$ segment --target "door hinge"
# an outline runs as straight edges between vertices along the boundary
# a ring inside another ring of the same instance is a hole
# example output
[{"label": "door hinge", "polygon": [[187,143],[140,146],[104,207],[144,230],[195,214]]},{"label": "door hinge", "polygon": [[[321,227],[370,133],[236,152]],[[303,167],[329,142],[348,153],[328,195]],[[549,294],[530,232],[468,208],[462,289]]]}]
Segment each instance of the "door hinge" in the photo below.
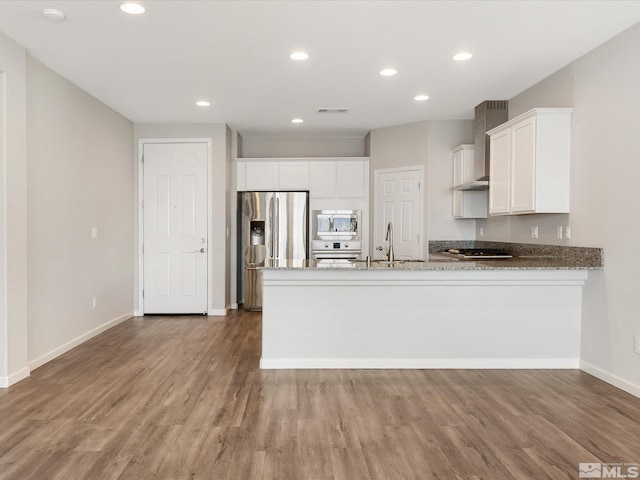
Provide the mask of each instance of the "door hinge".
[{"label": "door hinge", "polygon": [[420,240],[420,236],[421,235],[417,234],[417,241],[419,244]]},{"label": "door hinge", "polygon": [[418,190],[421,190],[421,182],[418,182]]},{"label": "door hinge", "polygon": [[142,245],[142,254],[144,254],[144,245]]},{"label": "door hinge", "polygon": [[144,299],[144,288],[142,291],[142,296]]},{"label": "door hinge", "polygon": [[142,156],[142,162],[144,165],[144,153]]}]

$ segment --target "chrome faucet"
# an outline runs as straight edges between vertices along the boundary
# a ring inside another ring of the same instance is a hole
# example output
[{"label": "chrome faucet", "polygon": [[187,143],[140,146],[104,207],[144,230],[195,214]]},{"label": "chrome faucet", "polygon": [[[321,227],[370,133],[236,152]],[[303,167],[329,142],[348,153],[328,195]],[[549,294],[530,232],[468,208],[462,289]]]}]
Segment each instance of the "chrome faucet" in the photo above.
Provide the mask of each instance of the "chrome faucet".
[{"label": "chrome faucet", "polygon": [[388,245],[387,258],[389,262],[393,262],[395,259],[393,244],[393,227],[392,222],[388,222],[385,240],[388,241]]}]

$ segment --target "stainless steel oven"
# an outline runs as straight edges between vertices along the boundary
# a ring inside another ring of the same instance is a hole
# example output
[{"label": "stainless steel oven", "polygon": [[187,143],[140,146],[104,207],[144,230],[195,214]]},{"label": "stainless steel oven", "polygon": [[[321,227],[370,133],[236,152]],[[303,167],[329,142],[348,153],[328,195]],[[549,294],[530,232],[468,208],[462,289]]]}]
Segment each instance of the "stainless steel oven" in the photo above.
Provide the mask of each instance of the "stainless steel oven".
[{"label": "stainless steel oven", "polygon": [[352,260],[361,259],[362,249],[361,241],[357,240],[347,241],[335,241],[313,240],[312,245],[311,258],[317,260]]}]

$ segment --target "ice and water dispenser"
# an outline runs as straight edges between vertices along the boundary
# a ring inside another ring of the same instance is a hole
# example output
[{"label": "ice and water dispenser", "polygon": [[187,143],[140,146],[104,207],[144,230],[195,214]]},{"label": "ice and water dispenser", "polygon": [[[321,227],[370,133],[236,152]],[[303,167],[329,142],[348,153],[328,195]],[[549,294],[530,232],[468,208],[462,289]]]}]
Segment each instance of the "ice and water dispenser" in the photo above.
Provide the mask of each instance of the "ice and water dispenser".
[{"label": "ice and water dispenser", "polygon": [[265,220],[250,220],[250,246],[256,246],[265,245]]}]

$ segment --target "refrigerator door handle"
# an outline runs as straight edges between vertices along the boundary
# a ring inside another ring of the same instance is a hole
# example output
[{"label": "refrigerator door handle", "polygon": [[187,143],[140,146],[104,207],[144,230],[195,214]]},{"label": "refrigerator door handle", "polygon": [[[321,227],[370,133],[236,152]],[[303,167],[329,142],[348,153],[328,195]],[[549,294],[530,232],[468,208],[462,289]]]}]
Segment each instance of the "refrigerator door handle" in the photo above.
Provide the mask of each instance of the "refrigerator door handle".
[{"label": "refrigerator door handle", "polygon": [[276,198],[275,215],[275,229],[274,227],[276,243],[275,244],[275,257],[279,259],[279,228],[280,214],[280,210],[279,203],[280,205],[280,200],[277,196]]},{"label": "refrigerator door handle", "polygon": [[269,223],[271,230],[271,239],[270,246],[269,257],[271,260],[274,256],[274,230],[273,225],[274,227],[273,210],[273,198],[272,196],[269,200],[269,206],[268,211],[269,219]]}]

